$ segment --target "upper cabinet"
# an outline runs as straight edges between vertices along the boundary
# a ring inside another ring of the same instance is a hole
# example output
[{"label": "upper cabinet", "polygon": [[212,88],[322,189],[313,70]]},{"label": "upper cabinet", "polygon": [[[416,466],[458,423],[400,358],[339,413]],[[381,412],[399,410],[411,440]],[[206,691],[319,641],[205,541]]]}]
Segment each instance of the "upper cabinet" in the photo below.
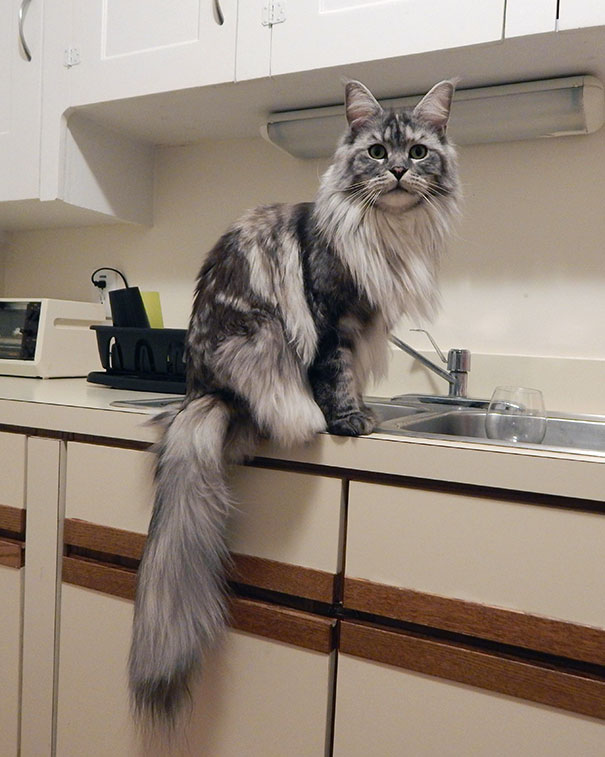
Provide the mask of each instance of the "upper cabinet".
[{"label": "upper cabinet", "polygon": [[153,165],[153,147],[80,117],[69,118],[69,42],[72,30],[72,0],[11,0],[2,4],[0,11],[0,60],[3,64],[0,84],[0,230],[65,225],[95,224],[118,220],[151,224]]},{"label": "upper cabinet", "polygon": [[90,0],[74,3],[72,43],[68,52],[71,58],[70,83],[70,101],[73,106],[234,81],[235,72],[235,51],[237,20],[237,0],[128,0]]},{"label": "upper cabinet", "polygon": [[507,38],[547,32],[555,32],[556,26],[558,0],[533,0],[529,3],[525,0],[507,0],[506,8],[505,37]]},{"label": "upper cabinet", "polygon": [[[255,137],[270,112],[337,102],[342,96],[341,75],[369,73],[379,95],[417,93],[438,74],[460,74],[466,87],[470,78],[481,84],[563,75],[576,71],[604,77],[594,52],[605,38],[605,1],[595,0],[409,0],[71,0],[4,0],[0,13],[0,199],[0,230],[117,221],[152,223],[154,146],[194,142],[202,138]],[[577,30],[557,37],[557,30]]]},{"label": "upper cabinet", "polygon": [[455,2],[448,0],[306,0],[302,2],[268,3],[273,8],[271,58],[271,71],[272,75],[414,54],[498,40],[502,38],[505,4],[504,0],[459,0]]},{"label": "upper cabinet", "polygon": [[605,3],[601,0],[559,0],[559,21],[558,28],[561,30],[603,25],[605,24]]},{"label": "upper cabinet", "polygon": [[29,4],[29,0],[7,0],[0,5],[0,67],[2,71],[0,78],[0,157],[2,164],[0,175],[0,201],[19,200],[37,195],[39,176],[39,150],[41,122],[42,22],[41,2]]}]

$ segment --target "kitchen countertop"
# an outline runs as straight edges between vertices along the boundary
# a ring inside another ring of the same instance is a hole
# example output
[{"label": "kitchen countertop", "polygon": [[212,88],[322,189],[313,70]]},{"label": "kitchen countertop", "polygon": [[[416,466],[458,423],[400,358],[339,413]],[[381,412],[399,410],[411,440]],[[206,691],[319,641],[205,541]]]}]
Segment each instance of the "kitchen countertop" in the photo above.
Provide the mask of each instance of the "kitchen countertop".
[{"label": "kitchen countertop", "polygon": [[[470,484],[474,485],[603,501],[605,497],[605,456],[557,452],[550,450],[507,447],[451,439],[407,438],[381,432],[366,437],[350,438],[321,434],[311,443],[286,450],[268,442],[260,444],[258,457],[352,470]],[[148,408],[117,408],[110,405],[114,400],[148,399],[168,396],[160,393],[118,390],[88,383],[83,378],[61,379],[37,379],[0,376],[0,426],[43,430],[137,442],[154,442],[157,438],[157,428],[148,422],[155,411]]]}]

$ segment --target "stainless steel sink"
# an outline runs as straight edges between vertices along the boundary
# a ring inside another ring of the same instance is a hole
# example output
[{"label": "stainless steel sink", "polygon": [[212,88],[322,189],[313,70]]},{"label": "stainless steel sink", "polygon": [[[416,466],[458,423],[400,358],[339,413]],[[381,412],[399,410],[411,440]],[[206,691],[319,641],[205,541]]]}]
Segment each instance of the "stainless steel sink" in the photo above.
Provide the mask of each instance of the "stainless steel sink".
[{"label": "stainless steel sink", "polygon": [[[487,401],[464,398],[459,399],[467,406],[459,406],[455,398],[403,395],[393,400],[376,397],[365,397],[365,403],[375,414],[378,422],[375,430],[402,436],[407,436],[446,439],[456,439],[507,446],[554,449],[561,451],[583,451],[593,454],[605,454],[605,416],[574,416],[558,414],[548,418],[545,438],[540,445],[522,444],[488,439],[485,430],[485,421]],[[173,395],[169,397],[117,401],[110,403],[116,406],[161,408],[181,401],[182,397]]]},{"label": "stainless steel sink", "polygon": [[545,447],[561,450],[581,450],[592,452],[605,453],[605,416],[577,416],[555,415],[548,417],[545,438],[540,445],[521,444],[488,439],[485,430],[486,411],[462,408],[439,412],[434,412],[434,407],[432,412],[428,411],[411,417],[397,417],[385,420],[378,429],[407,435],[465,439],[509,446]]},{"label": "stainless steel sink", "polygon": [[364,401],[367,407],[373,411],[377,419],[379,426],[383,426],[385,422],[397,419],[406,418],[424,412],[424,408],[418,406],[406,405],[400,404],[388,399],[370,397],[366,397]]}]

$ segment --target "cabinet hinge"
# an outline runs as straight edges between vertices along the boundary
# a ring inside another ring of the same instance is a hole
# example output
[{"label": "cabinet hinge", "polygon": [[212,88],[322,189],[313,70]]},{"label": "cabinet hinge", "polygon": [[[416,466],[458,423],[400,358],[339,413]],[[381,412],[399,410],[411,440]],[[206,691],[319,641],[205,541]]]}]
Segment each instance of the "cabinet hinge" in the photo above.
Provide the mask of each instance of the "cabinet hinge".
[{"label": "cabinet hinge", "polygon": [[263,5],[262,14],[262,26],[271,26],[276,24],[283,23],[286,19],[286,3],[282,0],[270,0]]},{"label": "cabinet hinge", "polygon": [[69,47],[64,50],[64,66],[68,68],[78,65],[81,61],[80,49],[75,47]]}]

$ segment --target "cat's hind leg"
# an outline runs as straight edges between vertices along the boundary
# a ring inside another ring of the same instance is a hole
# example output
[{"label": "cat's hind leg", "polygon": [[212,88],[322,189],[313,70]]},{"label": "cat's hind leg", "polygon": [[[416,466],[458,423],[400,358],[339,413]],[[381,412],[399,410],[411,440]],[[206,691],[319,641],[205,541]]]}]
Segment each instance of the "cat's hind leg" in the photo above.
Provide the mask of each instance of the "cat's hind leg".
[{"label": "cat's hind leg", "polygon": [[288,446],[309,440],[317,433],[326,429],[326,422],[322,411],[314,399],[304,366],[287,340],[280,322],[273,318],[263,318],[245,335],[232,335],[225,338],[218,347],[213,357],[213,369],[220,380],[246,402],[253,418],[261,433],[280,443]]}]

